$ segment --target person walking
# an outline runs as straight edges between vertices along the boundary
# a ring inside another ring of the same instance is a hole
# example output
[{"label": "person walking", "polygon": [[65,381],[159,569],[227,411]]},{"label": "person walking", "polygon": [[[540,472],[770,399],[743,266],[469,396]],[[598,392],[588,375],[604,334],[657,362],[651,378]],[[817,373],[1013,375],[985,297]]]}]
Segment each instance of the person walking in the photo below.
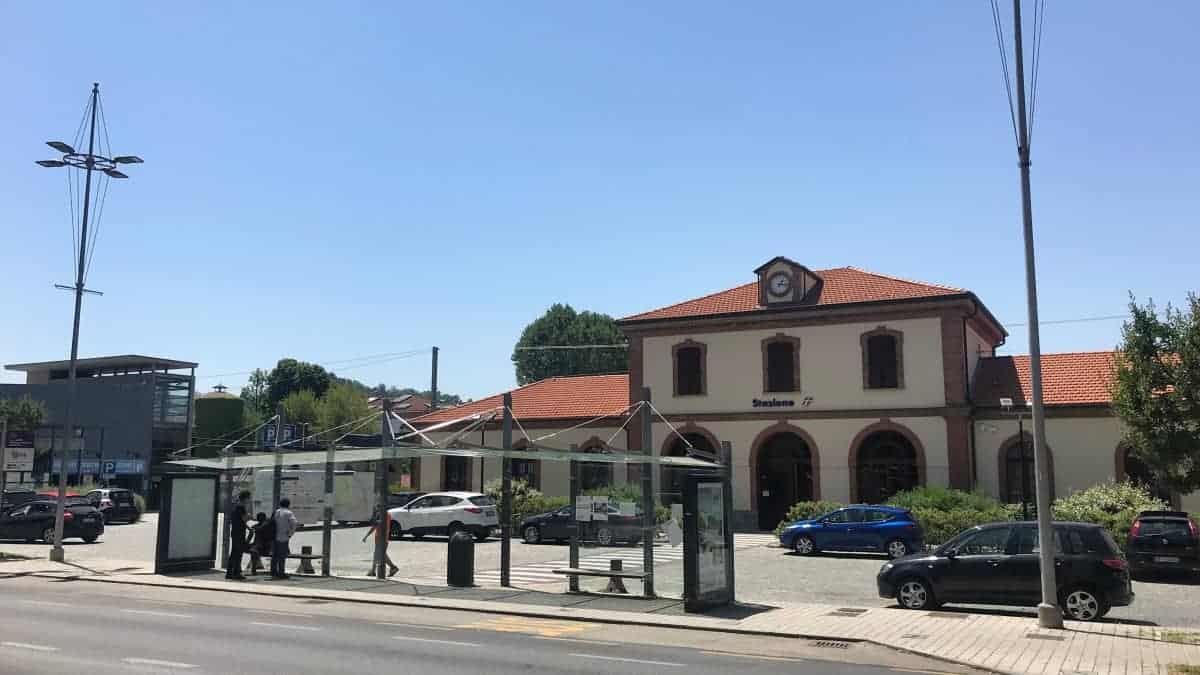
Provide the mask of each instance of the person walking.
[{"label": "person walking", "polygon": [[[394,576],[398,571],[398,566],[394,564],[387,552],[387,548],[390,538],[390,531],[391,521],[390,514],[381,519],[378,515],[378,508],[376,514],[371,523],[370,527],[362,539],[363,543],[374,533],[377,541],[382,537],[384,542],[383,546],[384,554],[384,562],[389,568],[388,577]],[[373,577],[376,573],[376,569],[374,563],[374,554],[372,554],[372,565],[368,575]]]},{"label": "person walking", "polygon": [[244,580],[245,578],[242,572],[242,557],[248,551],[247,532],[247,523],[250,519],[249,510],[251,495],[250,491],[243,490],[227,516],[230,523],[230,551],[226,566],[226,578],[232,580]]},{"label": "person walking", "polygon": [[296,517],[290,509],[290,499],[284,497],[279,503],[279,507],[274,513],[272,518],[275,529],[274,543],[271,562],[271,578],[284,579],[290,578],[285,569],[286,559],[290,553],[288,544],[298,527]]}]

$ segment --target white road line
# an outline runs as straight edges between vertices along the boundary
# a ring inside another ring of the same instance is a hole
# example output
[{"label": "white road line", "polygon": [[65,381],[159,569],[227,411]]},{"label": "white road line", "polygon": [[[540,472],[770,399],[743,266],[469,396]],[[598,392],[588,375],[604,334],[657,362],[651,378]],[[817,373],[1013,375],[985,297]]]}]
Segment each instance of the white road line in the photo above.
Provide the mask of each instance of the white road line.
[{"label": "white road line", "polygon": [[318,627],[298,625],[283,624],[264,622],[251,622],[251,625],[266,627],[278,628],[292,630],[316,631],[320,629]]},{"label": "white road line", "polygon": [[457,629],[450,627],[426,625],[422,625],[406,623],[380,622],[376,622],[375,625],[395,627],[399,627],[420,629],[436,631],[453,631]]},{"label": "white road line", "polygon": [[124,613],[170,618],[189,619],[193,619],[192,615],[177,613],[152,610],[124,609],[119,610]]},{"label": "white road line", "polygon": [[81,609],[79,605],[73,605],[69,603],[47,601],[25,600],[21,602],[25,604],[41,606],[58,607],[76,609]]},{"label": "white road line", "polygon": [[454,646],[477,647],[482,646],[478,643],[474,643],[457,641],[442,640],[404,636],[392,636],[394,640],[418,642]]},{"label": "white road line", "polygon": [[12,648],[23,649],[42,652],[50,652],[59,651],[59,648],[50,646],[15,642],[0,642],[0,646]]},{"label": "white road line", "polygon": [[121,661],[133,665],[141,665],[161,667],[165,668],[184,669],[189,669],[199,667],[194,664],[152,659],[136,658],[125,658]]},{"label": "white road line", "polygon": [[580,653],[572,653],[570,656],[610,661],[621,662],[645,664],[649,665],[671,667],[682,667],[686,665],[682,663],[670,662],[637,659],[596,655]]},{"label": "white road line", "polygon": [[311,618],[315,616],[315,615],[296,612],[277,610],[252,609],[253,610],[246,610],[251,613],[260,614],[265,614],[275,616],[286,616],[296,618],[296,617]]}]

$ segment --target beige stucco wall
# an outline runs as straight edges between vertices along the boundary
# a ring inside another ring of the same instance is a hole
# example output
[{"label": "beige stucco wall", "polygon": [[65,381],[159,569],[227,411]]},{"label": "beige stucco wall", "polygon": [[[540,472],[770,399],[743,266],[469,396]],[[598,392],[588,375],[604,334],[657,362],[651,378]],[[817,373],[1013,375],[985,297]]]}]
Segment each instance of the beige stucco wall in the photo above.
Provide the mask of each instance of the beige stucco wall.
[{"label": "beige stucco wall", "polygon": [[[798,327],[785,330],[755,330],[736,332],[697,333],[645,338],[643,346],[644,383],[651,388],[656,407],[666,413],[727,412],[754,411],[752,399],[795,399],[797,407],[805,396],[813,396],[810,410],[834,410],[895,407],[934,407],[946,404],[941,345],[941,322],[937,317],[895,321]],[[903,332],[904,388],[892,390],[868,390],[863,388],[861,334],[881,326]],[[761,340],[782,333],[800,338],[801,391],[790,393],[764,393]],[[703,396],[673,396],[672,346],[689,338],[707,344],[707,394]]]},{"label": "beige stucco wall", "polygon": [[[1064,495],[1115,478],[1115,454],[1121,438],[1121,429],[1116,417],[1051,418],[1046,421],[1047,444],[1053,455],[1055,497]],[[999,465],[999,452],[1004,443],[1018,434],[1018,422],[1014,420],[981,420],[975,422],[979,488],[992,496],[1000,496]],[[1025,432],[1031,432],[1032,425],[1027,416],[1024,421]]]},{"label": "beige stucco wall", "polygon": [[[566,450],[573,444],[581,446],[594,437],[606,442],[617,431],[618,427],[590,427],[568,431],[560,431],[553,437],[538,442],[542,446]],[[567,496],[569,492],[569,462],[544,461],[540,464],[542,493],[554,496]],[[442,489],[442,458],[438,456],[428,456],[421,459],[420,489],[424,491],[436,491]],[[486,432],[474,431],[466,437],[471,443],[483,443],[491,447],[500,447],[502,440],[502,432],[498,430],[487,430]],[[502,466],[500,459],[485,459],[483,463],[483,484],[501,477]],[[471,474],[471,490],[482,490],[479,474],[481,460],[477,458],[473,462]],[[624,483],[628,477],[624,465],[614,465],[614,483]],[[557,432],[553,429],[528,429],[529,436],[535,438]],[[627,441],[625,432],[621,431],[612,442],[614,448],[624,448]],[[428,435],[436,442],[450,436],[449,432],[436,432]],[[526,437],[515,427],[512,434],[514,443]]]}]

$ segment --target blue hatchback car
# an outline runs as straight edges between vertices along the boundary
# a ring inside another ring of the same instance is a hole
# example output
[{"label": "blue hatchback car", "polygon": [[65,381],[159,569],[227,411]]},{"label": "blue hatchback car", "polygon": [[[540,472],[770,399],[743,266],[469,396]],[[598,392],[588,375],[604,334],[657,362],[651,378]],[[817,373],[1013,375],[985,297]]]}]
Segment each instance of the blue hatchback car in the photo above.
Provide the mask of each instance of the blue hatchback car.
[{"label": "blue hatchback car", "polygon": [[898,558],[924,549],[923,530],[909,510],[895,507],[855,505],[831,512],[814,519],[794,522],[784,528],[780,535],[781,545],[801,555],[810,555],[823,551],[858,551],[886,553],[890,558]]}]

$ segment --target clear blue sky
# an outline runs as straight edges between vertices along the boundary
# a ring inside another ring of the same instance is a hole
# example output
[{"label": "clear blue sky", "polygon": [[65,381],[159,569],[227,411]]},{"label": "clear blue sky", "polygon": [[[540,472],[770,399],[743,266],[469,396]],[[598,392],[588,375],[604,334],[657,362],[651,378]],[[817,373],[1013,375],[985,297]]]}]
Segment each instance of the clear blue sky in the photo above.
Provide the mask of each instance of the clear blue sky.
[{"label": "clear blue sky", "polygon": [[[476,398],[514,384],[509,354],[522,326],[555,301],[620,316],[744,283],[758,263],[782,253],[816,269],[844,265],[970,288],[1010,327],[1009,353],[1025,350],[1024,302],[1016,161],[988,4],[975,2],[582,3],[7,3],[0,29],[0,317],[0,362],[67,358],[72,300],[51,284],[72,280],[65,179],[32,163],[52,154],[42,141],[72,138],[92,80],[100,80],[114,151],[145,157],[110,194],[89,283],[107,295],[85,300],[82,354],[146,353],[201,362],[201,391],[218,382],[240,387],[244,376],[210,376],[270,366],[284,355],[321,362],[440,345],[443,389]],[[1046,25],[1033,177],[1044,320],[1123,313],[1129,291],[1165,304],[1200,286],[1200,124],[1198,3],[1051,0]],[[1118,340],[1120,321],[1045,326],[1046,351],[1109,349]],[[337,372],[373,383],[427,386],[428,360],[419,357]]]}]

